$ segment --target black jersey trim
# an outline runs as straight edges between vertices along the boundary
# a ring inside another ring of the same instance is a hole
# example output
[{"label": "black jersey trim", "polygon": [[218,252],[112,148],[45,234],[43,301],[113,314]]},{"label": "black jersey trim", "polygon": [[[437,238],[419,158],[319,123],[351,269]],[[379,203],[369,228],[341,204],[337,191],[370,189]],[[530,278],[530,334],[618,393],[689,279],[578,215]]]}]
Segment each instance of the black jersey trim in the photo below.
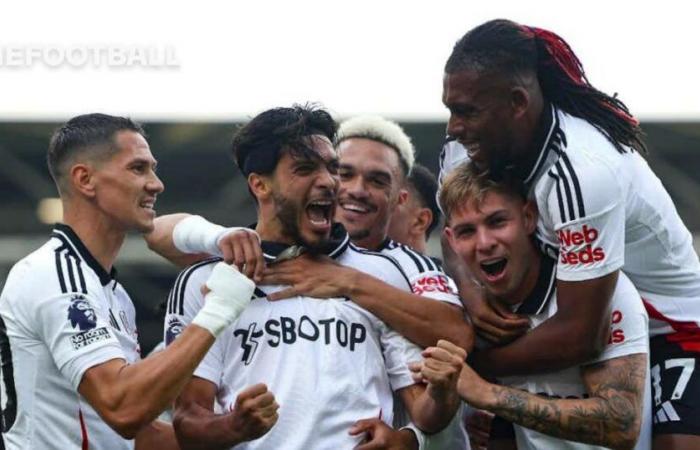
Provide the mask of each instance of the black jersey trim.
[{"label": "black jersey trim", "polygon": [[167,311],[170,314],[184,315],[184,298],[188,281],[191,275],[198,269],[214,263],[222,261],[223,259],[219,257],[214,257],[199,262],[192,265],[181,271],[176,280],[173,288],[170,293],[168,300]]},{"label": "black jersey trim", "polygon": [[578,217],[585,217],[585,211],[582,192],[578,178],[574,169],[571,163],[567,154],[563,153],[560,157],[566,166],[571,176],[577,202],[579,213]]},{"label": "black jersey trim", "polygon": [[534,315],[540,314],[553,296],[556,286],[556,260],[545,255],[540,255],[541,263],[537,281],[533,290],[517,309],[517,314]]},{"label": "black jersey trim", "polygon": [[69,248],[72,255],[76,258],[81,258],[98,276],[102,285],[105,286],[111,281],[116,278],[116,269],[113,267],[109,273],[100,265],[70,226],[63,224],[56,224],[51,236],[59,239],[65,246]]},{"label": "black jersey trim", "polygon": [[351,242],[349,248],[357,253],[376,256],[383,258],[391,262],[398,270],[406,282],[407,289],[411,291],[411,284],[407,276],[399,263],[395,259],[390,256],[380,253],[374,252],[358,247]]},{"label": "black jersey trim", "polygon": [[80,293],[87,294],[87,288],[81,265],[80,260],[70,247],[64,244],[54,250],[55,254],[55,262],[60,288],[62,293]]}]

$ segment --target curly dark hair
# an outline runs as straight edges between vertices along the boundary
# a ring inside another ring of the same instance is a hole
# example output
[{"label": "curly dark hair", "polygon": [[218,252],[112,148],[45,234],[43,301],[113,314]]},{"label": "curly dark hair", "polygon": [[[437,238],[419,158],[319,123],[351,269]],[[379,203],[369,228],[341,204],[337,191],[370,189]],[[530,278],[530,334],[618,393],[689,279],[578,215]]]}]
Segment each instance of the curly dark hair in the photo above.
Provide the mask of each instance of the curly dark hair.
[{"label": "curly dark hair", "polygon": [[568,44],[560,37],[551,31],[522,25],[508,20],[499,19],[487,22],[466,33],[455,45],[445,67],[445,72],[449,74],[468,69],[498,73],[513,77],[527,72],[536,74],[545,99],[569,114],[586,120],[602,132],[620,153],[624,153],[626,146],[638,151],[647,152],[638,120],[633,117],[624,103],[615,96],[610,96],[593,87],[588,81],[580,61]]},{"label": "curly dark hair", "polygon": [[251,173],[268,174],[273,172],[284,150],[296,155],[312,158],[317,157],[315,152],[309,147],[308,137],[312,135],[321,135],[326,137],[333,143],[335,139],[338,125],[329,113],[317,105],[311,104],[300,105],[296,104],[291,107],[282,107],[270,109],[259,114],[237,131],[233,139],[231,148],[236,162],[242,173],[246,176]]}]

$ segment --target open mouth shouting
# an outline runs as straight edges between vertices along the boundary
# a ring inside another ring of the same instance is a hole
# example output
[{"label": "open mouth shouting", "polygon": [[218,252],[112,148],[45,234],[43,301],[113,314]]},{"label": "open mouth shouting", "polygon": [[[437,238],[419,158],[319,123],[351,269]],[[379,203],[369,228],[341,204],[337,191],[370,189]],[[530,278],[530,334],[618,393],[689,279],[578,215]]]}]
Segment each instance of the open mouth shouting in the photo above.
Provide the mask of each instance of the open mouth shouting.
[{"label": "open mouth shouting", "polygon": [[502,257],[500,258],[494,258],[482,261],[480,264],[481,271],[487,282],[492,283],[498,282],[502,279],[505,274],[505,270],[508,263],[507,258]]},{"label": "open mouth shouting", "polygon": [[327,198],[319,199],[311,200],[307,205],[305,209],[307,217],[311,225],[314,232],[321,233],[326,233],[330,231],[335,206],[335,202]]}]

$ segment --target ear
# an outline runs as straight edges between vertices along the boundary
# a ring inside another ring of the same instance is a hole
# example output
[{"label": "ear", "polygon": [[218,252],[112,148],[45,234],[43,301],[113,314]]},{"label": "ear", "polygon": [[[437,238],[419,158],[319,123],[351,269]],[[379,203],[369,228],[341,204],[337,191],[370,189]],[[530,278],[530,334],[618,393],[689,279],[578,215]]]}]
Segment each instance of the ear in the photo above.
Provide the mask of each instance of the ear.
[{"label": "ear", "polygon": [[249,174],[247,179],[249,188],[253,194],[258,200],[260,202],[267,199],[271,196],[272,192],[271,180],[266,176],[255,173]]},{"label": "ear", "polygon": [[514,86],[511,90],[510,99],[511,107],[513,111],[514,118],[520,118],[524,116],[528,110],[531,101],[530,94],[526,88],[522,86]]},{"label": "ear", "polygon": [[397,206],[406,204],[406,203],[409,199],[409,194],[407,189],[403,188],[399,190],[397,200]]},{"label": "ear", "polygon": [[524,223],[526,230],[527,234],[530,235],[534,233],[537,225],[538,215],[538,210],[535,202],[531,200],[527,200],[523,206],[523,211]]},{"label": "ear", "polygon": [[424,235],[426,231],[429,227],[433,219],[433,215],[432,211],[428,208],[420,208],[415,218],[415,226],[417,229],[416,231]]},{"label": "ear", "polygon": [[95,180],[93,167],[87,164],[76,164],[70,167],[68,176],[72,190],[89,198],[94,198],[96,194]]}]

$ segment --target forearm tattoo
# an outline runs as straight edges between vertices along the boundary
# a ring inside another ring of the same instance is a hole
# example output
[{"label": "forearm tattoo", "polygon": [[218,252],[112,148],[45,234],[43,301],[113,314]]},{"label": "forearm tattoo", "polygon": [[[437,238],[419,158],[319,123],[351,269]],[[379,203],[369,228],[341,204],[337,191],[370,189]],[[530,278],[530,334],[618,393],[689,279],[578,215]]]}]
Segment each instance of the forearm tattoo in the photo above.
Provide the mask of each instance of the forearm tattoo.
[{"label": "forearm tattoo", "polygon": [[646,368],[646,355],[639,354],[612,359],[583,369],[590,372],[584,376],[590,397],[586,399],[558,399],[539,396],[512,388],[500,386],[492,386],[492,392],[495,398],[491,411],[509,421],[545,434],[568,440],[611,447],[627,446],[636,439],[640,425]]}]

